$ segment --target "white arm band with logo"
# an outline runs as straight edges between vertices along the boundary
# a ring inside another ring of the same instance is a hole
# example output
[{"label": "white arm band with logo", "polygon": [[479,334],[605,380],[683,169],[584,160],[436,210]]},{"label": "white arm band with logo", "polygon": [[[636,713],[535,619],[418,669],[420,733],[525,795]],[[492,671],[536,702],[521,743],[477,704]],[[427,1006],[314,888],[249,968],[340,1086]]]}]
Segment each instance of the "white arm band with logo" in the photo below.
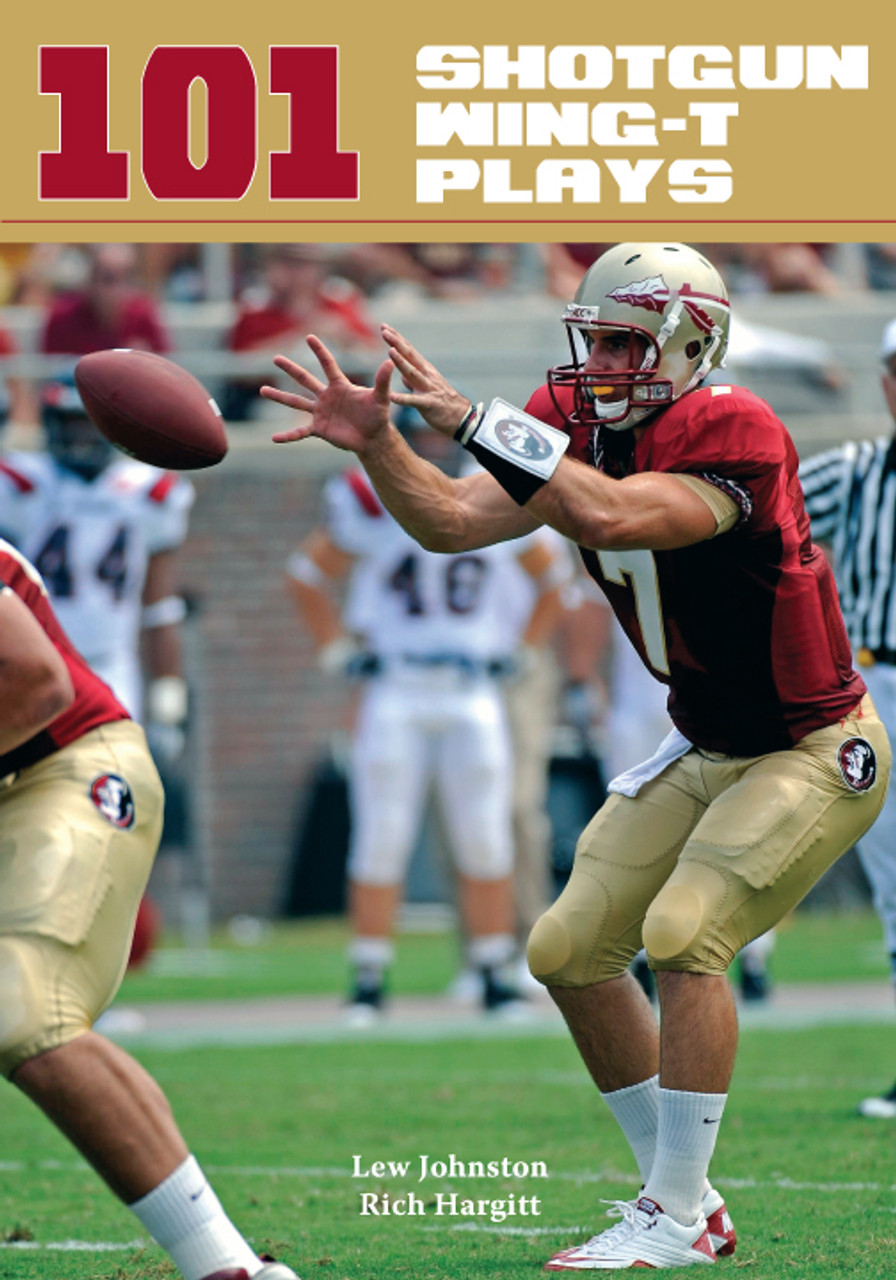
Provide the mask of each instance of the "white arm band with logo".
[{"label": "white arm band with logo", "polygon": [[484,415],[478,407],[464,417],[456,437],[519,505],[524,505],[552,477],[571,441],[567,434],[542,422],[500,398],[494,398]]}]

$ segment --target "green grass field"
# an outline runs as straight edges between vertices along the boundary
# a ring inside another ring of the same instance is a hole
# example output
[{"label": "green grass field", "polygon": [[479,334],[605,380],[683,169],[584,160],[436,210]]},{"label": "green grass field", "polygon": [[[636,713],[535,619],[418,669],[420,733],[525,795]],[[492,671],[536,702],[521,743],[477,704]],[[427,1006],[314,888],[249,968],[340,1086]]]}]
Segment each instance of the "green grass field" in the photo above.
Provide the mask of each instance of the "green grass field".
[{"label": "green grass field", "polygon": [[[188,1138],[234,1218],[254,1243],[289,1262],[305,1280],[318,1276],[339,1280],[513,1280],[536,1275],[548,1254],[605,1226],[601,1199],[633,1194],[637,1182],[625,1144],[566,1038],[535,1035],[400,1043],[356,1037],[336,1043],[166,1051],[145,1048],[137,1054],[167,1090]],[[859,1119],[856,1100],[890,1082],[896,1072],[896,1017],[893,1025],[830,1027],[797,1031],[746,1030],[712,1175],[731,1207],[742,1240],[734,1259],[719,1261],[717,1274],[761,1280],[889,1277],[896,1271],[895,1126]],[[177,1273],[43,1118],[10,1087],[3,1094],[4,1151],[0,1171],[0,1279],[83,1280],[161,1280]],[[127,979],[126,1001],[342,989],[342,925],[280,928],[251,950],[216,941],[217,971],[184,977],[166,953],[160,966]],[[883,976],[886,972],[875,918],[801,916],[782,934],[773,964],[779,981]],[[404,938],[397,988],[439,991],[451,975],[455,947],[446,936]],[[452,1153],[462,1161],[543,1161],[548,1178],[420,1176],[420,1155],[443,1161]],[[437,1215],[438,1197],[456,1192],[460,1200],[491,1201],[537,1197],[539,1211],[493,1223],[488,1216]],[[361,1215],[362,1192],[419,1197],[424,1211],[413,1217]],[[410,1161],[407,1176],[352,1177],[355,1155],[368,1170],[374,1161]]]},{"label": "green grass field", "polygon": [[[225,929],[217,932],[207,953],[196,955],[184,954],[173,941],[151,967],[126,976],[120,999],[127,1004],[184,999],[213,999],[298,994],[339,994],[345,990],[347,929],[344,921],[326,919],[301,923],[285,923],[263,930],[254,945],[236,946]],[[772,964],[775,977],[780,982],[808,982],[857,980],[885,977],[889,971],[878,919],[871,911],[838,915],[799,913],[779,928]],[[392,977],[393,988],[405,994],[432,994],[444,991],[458,967],[458,945],[452,932],[413,933],[402,937]]]}]

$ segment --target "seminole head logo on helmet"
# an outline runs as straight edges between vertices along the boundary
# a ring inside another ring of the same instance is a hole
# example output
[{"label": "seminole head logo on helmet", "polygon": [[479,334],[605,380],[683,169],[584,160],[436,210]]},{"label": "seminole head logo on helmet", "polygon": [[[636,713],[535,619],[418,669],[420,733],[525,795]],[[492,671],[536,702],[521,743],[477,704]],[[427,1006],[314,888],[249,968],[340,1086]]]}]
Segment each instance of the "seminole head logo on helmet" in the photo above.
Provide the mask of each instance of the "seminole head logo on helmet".
[{"label": "seminole head logo on helmet", "polygon": [[[563,318],[569,339],[572,361],[548,370],[548,384],[556,406],[570,424],[606,425],[618,430],[630,427],[658,408],[672,403],[701,383],[711,369],[722,366],[727,348],[729,320],[727,291],[719,273],[703,255],[684,244],[622,244],[607,251],[589,268]],[[600,359],[602,335],[613,333],[622,356],[609,362]]]}]

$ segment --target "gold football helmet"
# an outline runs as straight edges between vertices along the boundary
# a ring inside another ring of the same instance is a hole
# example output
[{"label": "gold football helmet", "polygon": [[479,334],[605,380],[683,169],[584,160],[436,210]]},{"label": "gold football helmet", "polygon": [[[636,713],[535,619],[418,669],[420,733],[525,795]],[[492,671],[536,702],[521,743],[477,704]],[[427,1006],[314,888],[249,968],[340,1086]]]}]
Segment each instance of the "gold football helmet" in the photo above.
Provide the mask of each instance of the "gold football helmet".
[{"label": "gold football helmet", "polygon": [[[621,430],[631,426],[658,408],[672,403],[701,383],[711,369],[723,366],[728,341],[729,306],[726,288],[718,271],[700,252],[684,244],[625,243],[609,249],[589,268],[564,316],[573,362],[548,370],[548,382],[555,404],[570,424],[606,425]],[[610,373],[585,371],[588,352],[597,330],[615,330],[629,333],[631,357],[627,369]],[[573,388],[573,410],[554,390],[565,387]]]}]

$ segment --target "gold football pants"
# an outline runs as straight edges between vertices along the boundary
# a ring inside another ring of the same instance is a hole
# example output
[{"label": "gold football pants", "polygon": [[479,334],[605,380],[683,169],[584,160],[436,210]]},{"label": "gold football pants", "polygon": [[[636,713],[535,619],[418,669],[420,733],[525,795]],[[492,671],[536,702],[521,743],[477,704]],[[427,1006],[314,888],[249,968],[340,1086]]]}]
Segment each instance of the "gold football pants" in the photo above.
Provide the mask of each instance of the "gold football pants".
[{"label": "gold football pants", "polygon": [[753,758],[737,758],[691,750],[643,787],[634,799],[612,793],[581,836],[569,882],[558,899],[537,922],[529,939],[529,964],[534,975],[547,985],[585,986],[621,975],[643,942],[652,968],[722,974],[740,948],[776,924],[804,897],[830,865],[866,831],[881,810],[888,783],[891,757],[887,735],[867,695],[847,719],[808,735],[792,748]]},{"label": "gold football pants", "polygon": [[163,792],[141,728],[129,720],[104,725],[0,785],[0,1070],[8,1075],[23,1062],[86,1031],[113,998],[126,967],[135,918],[159,842],[163,812]]}]

